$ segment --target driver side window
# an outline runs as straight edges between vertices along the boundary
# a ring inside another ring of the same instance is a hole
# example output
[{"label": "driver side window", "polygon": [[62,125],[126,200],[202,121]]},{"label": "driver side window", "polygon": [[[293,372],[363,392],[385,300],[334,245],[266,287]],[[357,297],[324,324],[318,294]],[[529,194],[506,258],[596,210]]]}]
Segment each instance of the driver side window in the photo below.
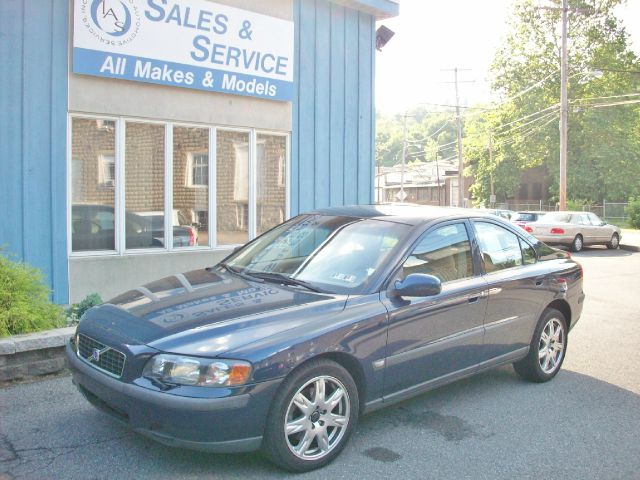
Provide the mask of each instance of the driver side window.
[{"label": "driver side window", "polygon": [[402,267],[403,279],[410,274],[416,273],[433,275],[440,279],[442,283],[466,278],[473,277],[472,255],[468,233],[463,223],[444,225],[425,234],[411,254],[404,263]]}]

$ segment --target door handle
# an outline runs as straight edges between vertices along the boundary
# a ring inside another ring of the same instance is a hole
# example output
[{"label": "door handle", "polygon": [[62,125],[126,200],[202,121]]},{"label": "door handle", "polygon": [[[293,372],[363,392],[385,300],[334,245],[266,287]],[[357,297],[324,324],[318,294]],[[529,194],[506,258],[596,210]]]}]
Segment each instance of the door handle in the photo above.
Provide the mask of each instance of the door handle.
[{"label": "door handle", "polygon": [[538,277],[540,278],[536,278],[535,282],[535,286],[537,287],[542,286],[544,282],[544,278],[542,277]]},{"label": "door handle", "polygon": [[480,297],[480,295],[476,295],[478,296],[472,296],[468,297],[468,303],[472,304],[477,303]]}]

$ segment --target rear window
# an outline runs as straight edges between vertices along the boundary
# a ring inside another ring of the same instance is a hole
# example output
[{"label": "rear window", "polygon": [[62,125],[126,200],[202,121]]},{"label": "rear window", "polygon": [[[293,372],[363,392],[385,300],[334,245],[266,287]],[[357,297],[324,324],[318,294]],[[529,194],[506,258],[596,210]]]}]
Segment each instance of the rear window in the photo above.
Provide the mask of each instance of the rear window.
[{"label": "rear window", "polygon": [[565,223],[569,223],[571,217],[570,214],[563,212],[552,212],[547,214],[546,214],[540,218],[541,223],[542,222],[556,223],[560,222]]},{"label": "rear window", "polygon": [[532,213],[516,213],[515,216],[514,220],[521,221],[530,221],[528,222],[536,221],[538,217],[538,214]]}]

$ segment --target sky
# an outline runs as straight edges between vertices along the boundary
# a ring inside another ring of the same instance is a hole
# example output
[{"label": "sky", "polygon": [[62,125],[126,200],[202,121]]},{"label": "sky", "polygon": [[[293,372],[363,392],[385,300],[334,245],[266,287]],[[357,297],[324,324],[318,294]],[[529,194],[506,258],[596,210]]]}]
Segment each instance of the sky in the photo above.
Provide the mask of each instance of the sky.
[{"label": "sky", "polygon": [[[376,57],[376,108],[384,114],[398,113],[421,102],[449,105],[455,103],[455,92],[453,83],[454,72],[444,70],[456,67],[469,70],[459,71],[459,92],[461,105],[467,105],[491,100],[488,71],[496,49],[507,34],[507,19],[513,0],[400,0],[400,16],[379,22],[394,31],[395,35]],[[626,4],[617,8],[617,16],[621,18],[629,33],[634,51],[640,55],[640,0],[627,0]]]}]

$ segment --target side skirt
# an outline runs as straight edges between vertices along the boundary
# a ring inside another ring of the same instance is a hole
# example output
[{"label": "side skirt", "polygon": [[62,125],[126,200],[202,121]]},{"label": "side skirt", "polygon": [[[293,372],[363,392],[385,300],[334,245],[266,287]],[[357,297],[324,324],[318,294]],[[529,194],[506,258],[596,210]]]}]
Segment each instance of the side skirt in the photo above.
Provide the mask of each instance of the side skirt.
[{"label": "side skirt", "polygon": [[382,408],[405,400],[445,385],[493,368],[518,361],[525,357],[528,353],[529,347],[527,346],[464,369],[432,379],[368,402],[364,406],[363,414],[370,413]]}]

